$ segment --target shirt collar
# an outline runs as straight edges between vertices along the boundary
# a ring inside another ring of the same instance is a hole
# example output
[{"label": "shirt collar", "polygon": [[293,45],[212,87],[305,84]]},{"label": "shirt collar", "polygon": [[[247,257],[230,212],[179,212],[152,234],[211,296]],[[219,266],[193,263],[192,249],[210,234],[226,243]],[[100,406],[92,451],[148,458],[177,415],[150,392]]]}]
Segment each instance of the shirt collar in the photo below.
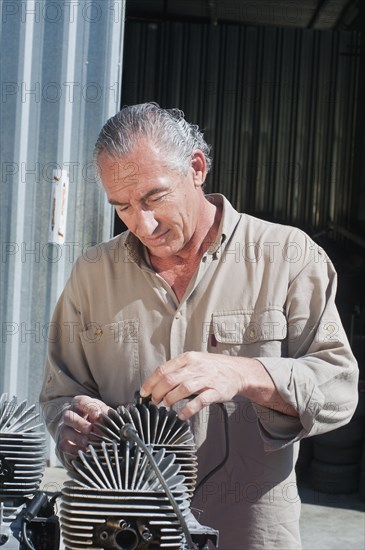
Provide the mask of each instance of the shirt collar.
[{"label": "shirt collar", "polygon": [[240,214],[236,211],[226,197],[221,194],[216,193],[212,194],[206,195],[207,200],[222,210],[222,214],[216,238],[207,251],[208,254],[217,255],[224,243],[228,240],[232,233],[240,218]]}]

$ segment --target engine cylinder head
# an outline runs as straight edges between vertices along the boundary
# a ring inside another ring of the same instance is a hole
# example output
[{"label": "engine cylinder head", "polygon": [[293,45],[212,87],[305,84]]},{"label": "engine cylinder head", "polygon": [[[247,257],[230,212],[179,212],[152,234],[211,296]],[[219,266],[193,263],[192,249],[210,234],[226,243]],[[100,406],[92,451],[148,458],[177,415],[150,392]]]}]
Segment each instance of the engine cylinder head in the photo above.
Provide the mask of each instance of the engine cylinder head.
[{"label": "engine cylinder head", "polygon": [[27,407],[26,400],[18,404],[15,397],[9,400],[7,394],[2,394],[0,398],[0,498],[2,502],[9,500],[17,502],[32,495],[38,489],[43,475],[44,467],[45,435],[38,429],[42,426],[36,423],[38,415],[35,411],[35,405]]},{"label": "engine cylinder head", "polygon": [[183,548],[185,539],[179,519],[146,454],[136,443],[125,439],[122,428],[128,424],[148,447],[184,518],[190,515],[190,502],[196,479],[197,463],[196,450],[189,424],[179,419],[175,411],[168,411],[163,407],[159,408],[152,404],[141,404],[110,410],[95,427],[91,435],[93,442],[86,452],[79,451],[79,457],[72,462],[71,480],[64,484],[61,508],[61,526],[66,550],[74,550],[83,548],[129,550],[165,548],[176,550]]}]

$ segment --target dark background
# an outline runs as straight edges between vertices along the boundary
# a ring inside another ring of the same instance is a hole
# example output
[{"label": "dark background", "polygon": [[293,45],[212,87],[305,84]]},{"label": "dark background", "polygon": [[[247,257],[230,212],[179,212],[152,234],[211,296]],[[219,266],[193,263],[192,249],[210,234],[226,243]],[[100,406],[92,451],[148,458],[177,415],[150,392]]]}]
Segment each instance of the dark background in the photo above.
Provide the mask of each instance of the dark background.
[{"label": "dark background", "polygon": [[[245,1],[240,0],[129,0],[126,6],[126,17],[122,90],[122,105],[154,101],[167,108],[179,106],[185,113],[187,120],[199,124],[212,147],[213,168],[207,179],[206,192],[222,192],[238,210],[272,221],[301,227],[328,252],[339,274],[338,306],[361,370],[361,378],[365,378],[365,300],[364,291],[365,253],[365,3],[360,0]],[[124,228],[116,217],[115,234]]]}]

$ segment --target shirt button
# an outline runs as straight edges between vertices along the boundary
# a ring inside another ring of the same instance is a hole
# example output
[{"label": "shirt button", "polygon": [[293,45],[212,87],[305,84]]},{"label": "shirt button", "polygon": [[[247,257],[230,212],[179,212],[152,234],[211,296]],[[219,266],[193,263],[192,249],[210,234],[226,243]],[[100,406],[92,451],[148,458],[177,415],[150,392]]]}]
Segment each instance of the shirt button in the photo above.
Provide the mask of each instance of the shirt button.
[{"label": "shirt button", "polygon": [[181,312],[177,312],[175,316],[175,319],[180,319],[181,317]]},{"label": "shirt button", "polygon": [[98,337],[102,336],[103,332],[101,328],[97,328],[99,329],[96,329],[95,334],[96,337]]}]

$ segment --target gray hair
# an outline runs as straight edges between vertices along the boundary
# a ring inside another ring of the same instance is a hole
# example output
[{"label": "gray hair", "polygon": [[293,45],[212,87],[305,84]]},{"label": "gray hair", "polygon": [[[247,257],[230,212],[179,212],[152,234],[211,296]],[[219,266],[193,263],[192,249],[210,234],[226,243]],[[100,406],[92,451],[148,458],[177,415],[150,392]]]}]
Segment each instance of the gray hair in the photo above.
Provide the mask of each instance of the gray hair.
[{"label": "gray hair", "polygon": [[140,138],[148,138],[161,151],[167,156],[168,164],[174,169],[186,174],[190,165],[191,158],[194,150],[198,149],[202,151],[206,158],[208,172],[212,163],[210,155],[210,147],[206,142],[203,135],[198,126],[187,122],[182,111],[176,108],[170,109],[163,109],[157,103],[151,102],[130,106],[126,106],[120,111],[108,120],[102,129],[97,140],[94,151],[95,162],[103,151],[114,158],[119,158],[131,153]]}]

